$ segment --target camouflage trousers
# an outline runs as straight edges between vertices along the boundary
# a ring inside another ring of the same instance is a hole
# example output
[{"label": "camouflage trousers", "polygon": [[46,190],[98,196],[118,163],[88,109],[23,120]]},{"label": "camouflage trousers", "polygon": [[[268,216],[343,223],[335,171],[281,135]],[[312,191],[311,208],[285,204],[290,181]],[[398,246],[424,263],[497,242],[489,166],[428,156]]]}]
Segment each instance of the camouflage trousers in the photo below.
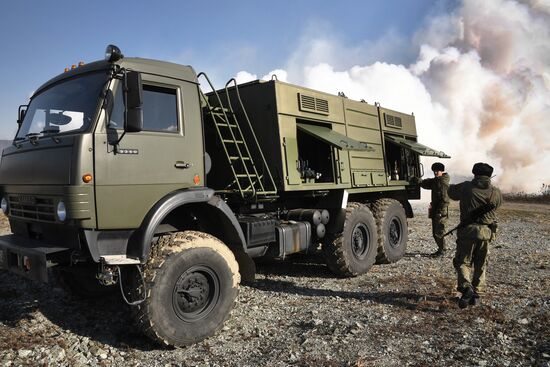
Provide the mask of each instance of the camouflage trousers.
[{"label": "camouflage trousers", "polygon": [[438,251],[443,251],[447,250],[447,245],[446,247],[445,239],[443,236],[446,232],[447,218],[447,214],[438,214],[436,213],[432,219],[432,231],[433,237],[438,247]]},{"label": "camouflage trousers", "polygon": [[457,245],[456,252],[453,262],[454,267],[457,273],[457,290],[461,292],[471,286],[476,293],[481,294],[485,292],[485,278],[488,255],[489,255],[489,245],[490,241],[486,240],[470,239],[459,238],[456,240]]}]

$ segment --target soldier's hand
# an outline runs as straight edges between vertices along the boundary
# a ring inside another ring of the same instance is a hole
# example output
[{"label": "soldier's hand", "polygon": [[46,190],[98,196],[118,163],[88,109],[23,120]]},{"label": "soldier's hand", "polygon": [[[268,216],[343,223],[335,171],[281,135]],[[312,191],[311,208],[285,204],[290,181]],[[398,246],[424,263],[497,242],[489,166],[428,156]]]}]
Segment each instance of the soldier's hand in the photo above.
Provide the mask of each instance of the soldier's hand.
[{"label": "soldier's hand", "polygon": [[420,184],[421,180],[422,182],[421,178],[413,176],[409,180],[410,183],[416,185]]}]

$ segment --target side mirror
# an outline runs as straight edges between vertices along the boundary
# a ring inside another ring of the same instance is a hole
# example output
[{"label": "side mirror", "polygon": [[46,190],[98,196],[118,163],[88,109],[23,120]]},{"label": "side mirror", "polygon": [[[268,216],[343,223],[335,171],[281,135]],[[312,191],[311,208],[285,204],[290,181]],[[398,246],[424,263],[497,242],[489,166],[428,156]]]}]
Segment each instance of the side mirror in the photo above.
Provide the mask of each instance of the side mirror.
[{"label": "side mirror", "polygon": [[28,105],[20,105],[18,111],[18,116],[17,123],[20,127],[22,123],[26,114]]},{"label": "side mirror", "polygon": [[125,81],[126,84],[124,90],[126,94],[125,103],[126,112],[125,131],[128,132],[138,132],[142,130],[143,124],[142,103],[143,105],[141,73],[133,71],[126,72]]}]

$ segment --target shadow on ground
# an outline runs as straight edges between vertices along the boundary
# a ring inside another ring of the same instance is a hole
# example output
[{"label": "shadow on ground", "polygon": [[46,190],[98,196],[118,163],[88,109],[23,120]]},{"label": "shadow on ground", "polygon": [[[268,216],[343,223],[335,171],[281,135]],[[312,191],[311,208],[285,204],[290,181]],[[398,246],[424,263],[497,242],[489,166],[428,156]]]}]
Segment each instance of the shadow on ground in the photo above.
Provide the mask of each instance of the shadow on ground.
[{"label": "shadow on ground", "polygon": [[[25,333],[25,327],[32,327],[32,323],[25,322],[37,318],[37,311],[52,323],[81,337],[87,337],[91,340],[99,342],[116,348],[129,349],[133,348],[144,351],[163,348],[147,339],[134,325],[130,308],[122,301],[119,293],[97,299],[82,299],[67,293],[53,284],[41,284],[30,281],[5,272],[0,272],[0,283],[4,287],[0,293],[0,322],[8,327],[21,329],[21,333]],[[16,290],[9,285],[17,283],[20,289],[23,282],[25,292]]]},{"label": "shadow on ground", "polygon": [[451,299],[443,296],[422,294],[410,292],[379,292],[345,291],[304,287],[289,281],[274,280],[268,278],[259,280],[252,284],[247,285],[251,287],[263,291],[282,293],[311,297],[327,297],[347,299],[353,299],[361,301],[371,301],[371,302],[394,306],[409,310],[418,310],[424,312],[442,313],[448,307]]}]

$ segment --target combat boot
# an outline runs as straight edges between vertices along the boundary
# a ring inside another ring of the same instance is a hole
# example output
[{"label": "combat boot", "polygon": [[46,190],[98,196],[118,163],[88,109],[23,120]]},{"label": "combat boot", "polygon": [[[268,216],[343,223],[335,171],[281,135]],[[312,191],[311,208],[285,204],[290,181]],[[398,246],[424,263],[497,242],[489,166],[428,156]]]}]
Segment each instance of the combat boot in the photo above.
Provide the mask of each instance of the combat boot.
[{"label": "combat boot", "polygon": [[479,294],[478,295],[475,291],[472,297],[471,297],[469,301],[469,305],[474,306],[480,306],[481,304],[481,300]]},{"label": "combat boot", "polygon": [[438,249],[438,250],[430,255],[433,257],[439,258],[444,257],[444,256],[446,252],[446,250],[444,249]]},{"label": "combat boot", "polygon": [[463,309],[467,307],[471,302],[474,296],[474,292],[473,290],[469,285],[462,293],[462,295],[458,302],[458,304],[459,308]]}]

